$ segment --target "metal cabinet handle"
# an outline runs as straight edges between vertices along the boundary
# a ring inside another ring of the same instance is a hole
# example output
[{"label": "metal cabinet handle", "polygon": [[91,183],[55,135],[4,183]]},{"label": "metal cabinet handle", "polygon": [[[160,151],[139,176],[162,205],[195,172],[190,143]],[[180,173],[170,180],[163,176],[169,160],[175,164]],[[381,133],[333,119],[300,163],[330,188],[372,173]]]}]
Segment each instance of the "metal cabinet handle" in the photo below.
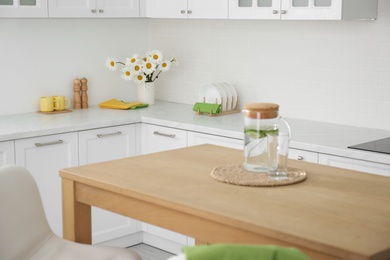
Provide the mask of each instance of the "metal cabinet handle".
[{"label": "metal cabinet handle", "polygon": [[192,10],[188,10],[187,12],[188,14],[192,14]]},{"label": "metal cabinet handle", "polygon": [[114,136],[120,135],[123,133],[119,131],[118,132],[105,134],[97,134],[98,139],[99,138],[102,138]]},{"label": "metal cabinet handle", "polygon": [[297,160],[304,160],[304,157],[303,156],[299,156],[298,155]]},{"label": "metal cabinet handle", "polygon": [[281,14],[287,14],[287,11],[285,10],[281,10]]},{"label": "metal cabinet handle", "polygon": [[185,14],[187,12],[185,10],[181,10],[181,14]]},{"label": "metal cabinet handle", "polygon": [[278,10],[273,10],[273,14],[278,14]]},{"label": "metal cabinet handle", "polygon": [[103,9],[99,9],[99,13],[103,13],[105,11]]},{"label": "metal cabinet handle", "polygon": [[63,143],[63,140],[59,140],[57,141],[48,142],[40,143],[35,143],[36,148],[37,147],[40,147],[52,145],[61,144]]},{"label": "metal cabinet handle", "polygon": [[92,9],[91,11],[92,13],[96,13],[96,9]]},{"label": "metal cabinet handle", "polygon": [[157,131],[154,131],[153,134],[157,135],[171,138],[175,138],[176,135],[174,134],[169,134],[161,133]]}]

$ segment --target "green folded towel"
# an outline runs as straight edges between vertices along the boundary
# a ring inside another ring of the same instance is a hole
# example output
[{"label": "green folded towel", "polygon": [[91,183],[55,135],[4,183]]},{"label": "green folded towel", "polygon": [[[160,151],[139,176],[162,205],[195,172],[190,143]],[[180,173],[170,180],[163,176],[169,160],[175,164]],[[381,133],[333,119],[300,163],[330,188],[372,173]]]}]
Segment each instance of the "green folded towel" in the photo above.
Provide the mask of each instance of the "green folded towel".
[{"label": "green folded towel", "polygon": [[221,111],[221,106],[220,104],[216,104],[206,103],[196,102],[193,108],[193,112],[194,111],[202,113],[210,113],[210,110],[212,114],[219,114]]},{"label": "green folded towel", "polygon": [[294,248],[286,248],[270,245],[254,245],[232,244],[214,244],[212,245],[202,245],[191,247],[185,247],[182,249],[184,254],[186,255],[186,260],[255,260],[259,259],[264,260],[310,260],[307,256],[298,250]]},{"label": "green folded towel", "polygon": [[129,109],[133,110],[141,108],[144,108],[150,106],[147,104],[138,104],[140,105],[135,105],[130,107]]}]

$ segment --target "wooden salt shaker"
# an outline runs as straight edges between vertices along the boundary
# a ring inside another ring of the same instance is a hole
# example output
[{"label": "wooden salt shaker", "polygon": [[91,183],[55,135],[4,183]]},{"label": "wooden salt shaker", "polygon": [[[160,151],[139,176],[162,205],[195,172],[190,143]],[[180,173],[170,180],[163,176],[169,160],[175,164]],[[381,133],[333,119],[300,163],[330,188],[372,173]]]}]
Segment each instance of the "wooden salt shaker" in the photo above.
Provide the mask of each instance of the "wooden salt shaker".
[{"label": "wooden salt shaker", "polygon": [[88,108],[88,97],[87,92],[88,88],[87,85],[88,80],[86,78],[82,78],[81,81],[81,108],[85,109]]},{"label": "wooden salt shaker", "polygon": [[73,83],[74,83],[73,89],[74,93],[74,109],[81,109],[81,92],[80,94],[81,87],[81,83],[79,79],[77,78],[76,78]]}]

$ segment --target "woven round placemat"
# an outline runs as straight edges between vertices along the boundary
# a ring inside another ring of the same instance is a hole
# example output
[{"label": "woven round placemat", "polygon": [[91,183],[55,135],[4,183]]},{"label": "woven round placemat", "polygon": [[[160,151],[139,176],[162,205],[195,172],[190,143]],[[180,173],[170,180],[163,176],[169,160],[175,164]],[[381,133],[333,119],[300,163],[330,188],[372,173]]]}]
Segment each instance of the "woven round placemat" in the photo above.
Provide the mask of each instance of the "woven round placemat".
[{"label": "woven round placemat", "polygon": [[211,173],[211,177],[219,181],[231,184],[246,186],[259,187],[269,187],[287,185],[293,184],[304,181],[306,178],[306,172],[302,170],[296,168],[288,167],[288,171],[287,175],[283,176],[271,176],[266,173],[257,173],[248,171],[244,168],[243,164],[235,164],[233,165],[228,165],[216,167]]}]

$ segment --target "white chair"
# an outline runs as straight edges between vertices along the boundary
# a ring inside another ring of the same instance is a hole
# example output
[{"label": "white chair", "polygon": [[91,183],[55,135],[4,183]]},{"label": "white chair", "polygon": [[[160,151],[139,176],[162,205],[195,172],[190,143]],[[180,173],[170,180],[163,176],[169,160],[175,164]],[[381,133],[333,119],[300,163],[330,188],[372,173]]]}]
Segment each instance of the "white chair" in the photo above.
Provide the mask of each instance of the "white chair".
[{"label": "white chair", "polygon": [[7,166],[0,168],[0,259],[9,260],[74,260],[79,259],[92,260],[101,260],[105,259],[116,260],[141,260],[140,256],[130,249],[95,246],[76,243],[62,239],[53,233],[48,224],[43,208],[39,192],[36,184],[32,176],[26,169],[16,166]]}]

